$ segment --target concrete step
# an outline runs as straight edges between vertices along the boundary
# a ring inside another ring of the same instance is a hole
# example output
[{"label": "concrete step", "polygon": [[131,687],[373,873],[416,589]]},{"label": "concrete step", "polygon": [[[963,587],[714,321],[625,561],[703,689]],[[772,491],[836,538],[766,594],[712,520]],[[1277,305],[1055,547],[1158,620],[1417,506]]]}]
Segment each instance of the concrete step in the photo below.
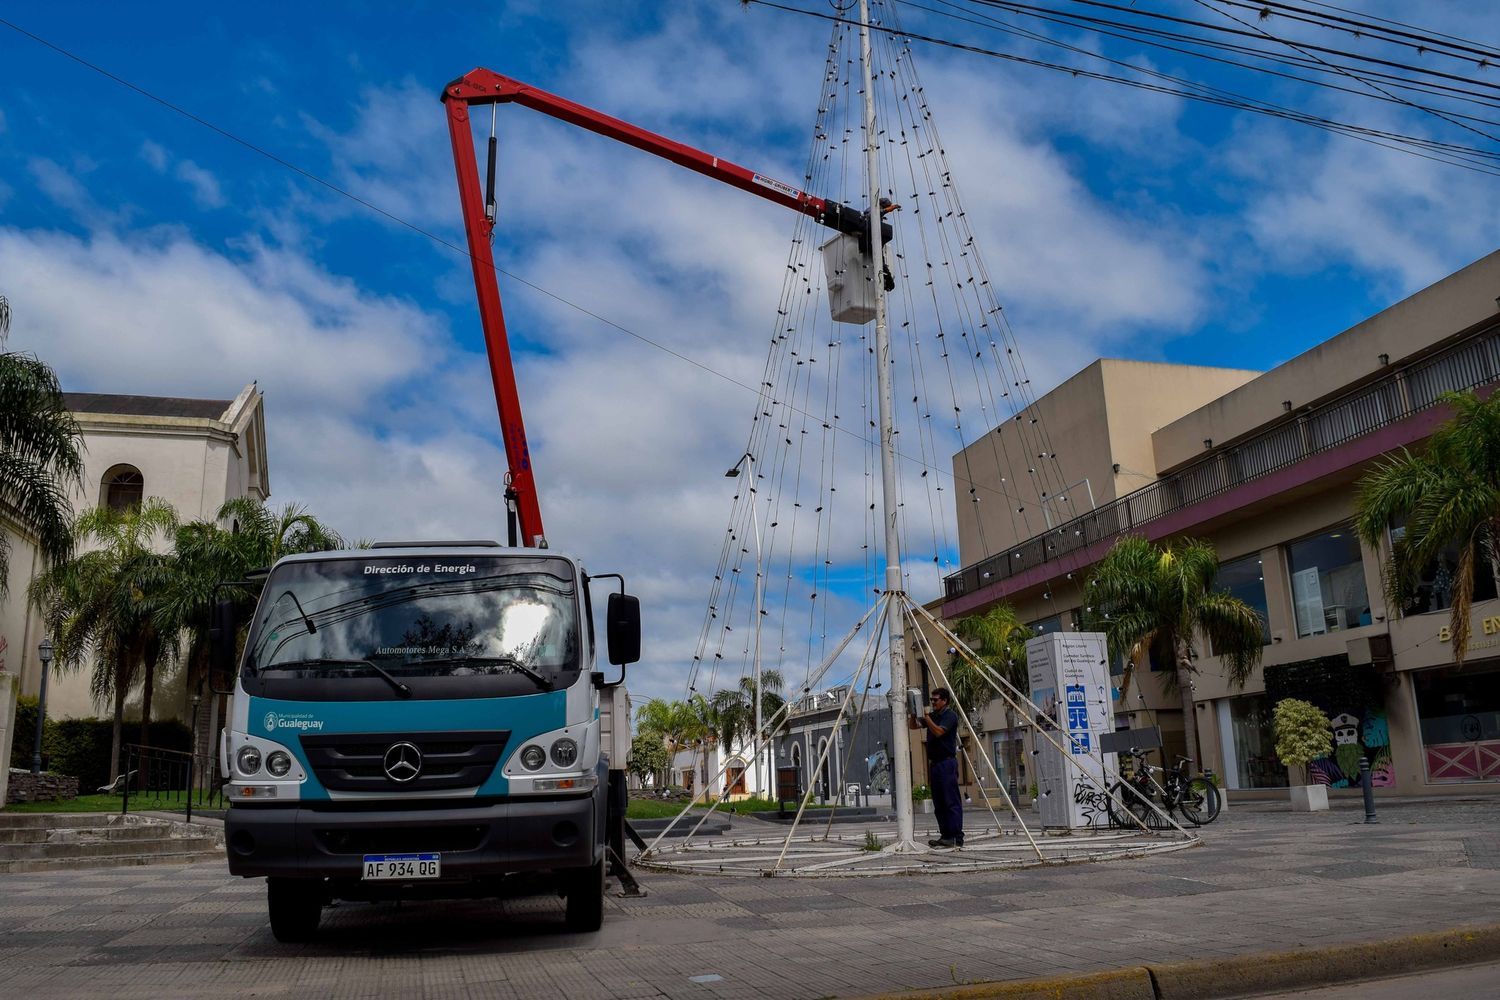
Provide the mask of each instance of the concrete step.
[{"label": "concrete step", "polygon": [[135,839],[118,841],[106,840],[0,845],[0,860],[65,859],[98,859],[123,856],[168,854],[220,850],[218,842],[212,835],[190,837],[161,836],[150,839]]},{"label": "concrete step", "polygon": [[220,863],[225,864],[224,848],[216,846],[211,850],[199,850],[154,854],[134,854],[118,855],[96,858],[41,858],[6,860],[0,859],[0,874],[148,865]]},{"label": "concrete step", "polygon": [[162,827],[154,825],[140,825],[116,823],[106,826],[65,827],[51,828],[39,827],[4,829],[0,827],[0,850],[6,845],[69,842],[89,843],[102,841],[147,840],[159,838],[164,835]]},{"label": "concrete step", "polygon": [[0,873],[72,868],[163,863],[194,863],[224,859],[222,827],[215,824],[194,824],[138,814],[51,814],[12,814],[2,817],[10,822],[0,826]]},{"label": "concrete step", "polygon": [[41,828],[48,829],[66,828],[73,829],[108,826],[119,822],[119,813],[23,813],[0,810],[0,830]]}]

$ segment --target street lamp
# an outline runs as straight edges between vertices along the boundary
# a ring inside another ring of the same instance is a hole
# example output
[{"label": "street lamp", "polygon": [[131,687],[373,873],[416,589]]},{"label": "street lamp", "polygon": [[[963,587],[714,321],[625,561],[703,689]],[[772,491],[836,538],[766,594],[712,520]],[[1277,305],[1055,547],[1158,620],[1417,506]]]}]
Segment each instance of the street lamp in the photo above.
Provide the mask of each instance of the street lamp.
[{"label": "street lamp", "polygon": [[[747,451],[725,474],[725,478],[738,478],[742,464],[748,469],[750,482],[748,492],[751,518],[754,532],[756,562],[755,593],[755,620],[753,634],[754,707],[755,739],[759,743],[762,731],[761,646],[762,591],[763,587],[762,566],[762,553],[758,511],[755,504],[755,485],[754,456]],[[755,765],[757,792],[769,799],[770,794],[762,767],[761,747],[757,746],[755,753]]]},{"label": "street lamp", "polygon": [[53,658],[53,644],[49,637],[44,637],[37,647],[41,663],[41,671],[37,717],[35,725],[34,748],[31,771],[35,775],[41,774],[41,764],[42,742],[46,712],[47,677],[49,665]]}]

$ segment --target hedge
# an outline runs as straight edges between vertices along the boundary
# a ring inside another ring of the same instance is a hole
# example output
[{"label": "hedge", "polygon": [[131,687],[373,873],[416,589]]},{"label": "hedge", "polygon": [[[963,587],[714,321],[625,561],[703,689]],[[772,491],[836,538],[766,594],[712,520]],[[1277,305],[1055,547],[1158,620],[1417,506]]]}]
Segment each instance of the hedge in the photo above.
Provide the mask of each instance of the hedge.
[{"label": "hedge", "polygon": [[[43,739],[43,756],[48,759],[48,770],[79,778],[81,792],[87,794],[108,783],[112,722],[107,719],[47,719]],[[12,750],[12,767],[29,768],[33,752],[37,698],[23,697],[18,700]],[[150,745],[155,748],[184,751],[190,749],[191,733],[189,727],[176,720],[155,720],[149,727]],[[122,745],[140,744],[141,728],[139,721],[126,721],[122,729]]]}]

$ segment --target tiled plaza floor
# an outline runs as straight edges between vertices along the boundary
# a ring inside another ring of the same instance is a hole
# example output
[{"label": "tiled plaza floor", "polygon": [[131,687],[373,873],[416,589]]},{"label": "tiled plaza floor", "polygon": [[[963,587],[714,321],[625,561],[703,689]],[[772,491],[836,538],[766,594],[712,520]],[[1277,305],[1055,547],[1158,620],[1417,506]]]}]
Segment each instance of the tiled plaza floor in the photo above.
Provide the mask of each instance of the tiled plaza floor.
[{"label": "tiled plaza floor", "polygon": [[214,995],[381,997],[823,997],[927,987],[1370,940],[1494,921],[1500,910],[1500,804],[1499,800],[1383,805],[1379,825],[1367,825],[1348,803],[1328,815],[1296,815],[1266,807],[1236,808],[1202,832],[1204,845],[1179,853],[1105,863],[973,875],[807,880],[641,874],[650,895],[637,901],[610,897],[603,932],[572,936],[561,931],[562,904],[556,899],[404,904],[342,904],[326,912],[317,944],[287,947],[273,940],[266,922],[263,882],[229,878],[222,865],[112,869],[0,876],[0,997],[194,997]]}]

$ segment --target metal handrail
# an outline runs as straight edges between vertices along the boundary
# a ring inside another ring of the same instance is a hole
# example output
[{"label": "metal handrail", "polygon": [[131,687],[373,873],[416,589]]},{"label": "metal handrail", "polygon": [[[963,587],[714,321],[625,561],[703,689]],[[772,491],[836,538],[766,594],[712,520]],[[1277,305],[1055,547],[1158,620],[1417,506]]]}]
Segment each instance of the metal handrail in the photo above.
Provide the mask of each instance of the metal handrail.
[{"label": "metal handrail", "polygon": [[223,809],[226,804],[222,782],[217,775],[215,755],[132,744],[124,746],[122,813],[129,814],[133,796],[138,807],[171,810],[184,809],[186,821],[191,822],[193,808]]},{"label": "metal handrail", "polygon": [[1384,378],[1291,417],[1231,447],[1220,449],[1173,473],[945,577],[943,594],[950,600],[1142,526],[1246,483],[1269,475],[1437,405],[1442,392],[1470,390],[1500,378],[1500,326],[1493,325],[1429,358],[1397,369]]}]

